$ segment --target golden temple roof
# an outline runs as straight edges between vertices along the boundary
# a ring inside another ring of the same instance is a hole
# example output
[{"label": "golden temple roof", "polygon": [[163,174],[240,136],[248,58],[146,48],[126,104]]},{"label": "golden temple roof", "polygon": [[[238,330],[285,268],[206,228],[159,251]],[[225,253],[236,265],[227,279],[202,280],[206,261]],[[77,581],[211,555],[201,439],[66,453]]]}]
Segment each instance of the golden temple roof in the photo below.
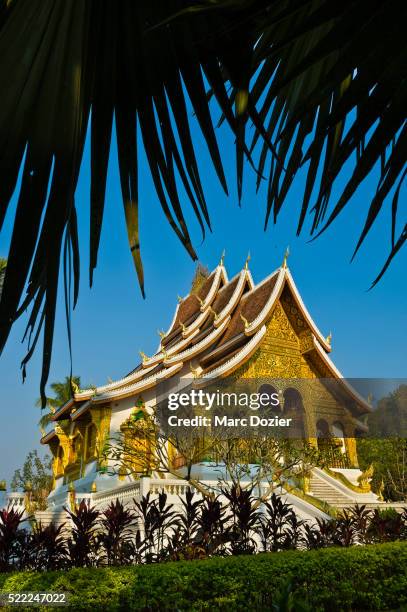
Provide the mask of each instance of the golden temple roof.
[{"label": "golden temple roof", "polygon": [[[138,394],[179,373],[186,364],[191,371],[192,359],[194,376],[209,379],[225,377],[246,361],[260,345],[268,322],[279,299],[288,292],[292,311],[297,312],[302,322],[311,334],[312,340],[310,349],[334,378],[343,378],[327,355],[331,350],[330,343],[316,326],[304,304],[292,277],[285,257],[283,265],[256,286],[247,265],[229,281],[222,257],[219,264],[200,285],[178,301],[171,325],[165,334],[160,334],[160,343],[156,353],[149,357],[144,356],[140,364],[124,378],[96,388],[81,390],[74,394],[74,399],[57,410],[52,420],[66,418],[74,404],[78,408],[74,418],[78,418],[86,405],[104,403],[111,400]],[[367,403],[350,387],[348,391],[355,400],[361,412],[368,412]]]}]

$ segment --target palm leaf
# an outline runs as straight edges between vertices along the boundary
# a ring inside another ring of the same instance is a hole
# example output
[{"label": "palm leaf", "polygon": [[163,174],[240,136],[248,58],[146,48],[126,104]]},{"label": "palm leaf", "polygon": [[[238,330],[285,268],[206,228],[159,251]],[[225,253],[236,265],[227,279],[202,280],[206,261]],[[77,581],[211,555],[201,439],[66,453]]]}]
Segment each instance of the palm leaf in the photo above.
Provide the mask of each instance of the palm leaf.
[{"label": "palm leaf", "polygon": [[[90,284],[96,267],[103,217],[110,148],[114,123],[118,149],[120,180],[129,246],[143,296],[144,285],[139,224],[138,161],[137,125],[140,131],[157,196],[167,220],[192,258],[196,257],[185,215],[186,206],[191,206],[203,234],[211,225],[189,124],[189,104],[196,117],[222,188],[228,190],[210,107],[214,100],[236,140],[236,175],[239,200],[243,191],[244,159],[256,170],[258,189],[268,173],[266,217],[276,221],[299,169],[309,164],[297,232],[302,230],[310,212],[312,216],[311,232],[317,232],[334,222],[364,179],[381,163],[380,179],[357,248],[365,238],[392,191],[396,191],[391,204],[391,251],[384,270],[405,241],[405,231],[399,232],[399,198],[405,161],[406,51],[404,40],[407,4],[398,0],[209,0],[193,4],[189,0],[121,1],[0,0],[0,88],[3,96],[0,117],[0,229],[21,171],[22,178],[0,304],[0,349],[4,347],[14,321],[26,309],[31,307],[26,334],[29,349],[22,363],[23,372],[44,329],[41,393],[43,403],[50,365],[61,256],[63,260],[66,316],[68,323],[78,295],[80,266],[74,197],[89,123],[91,144],[90,240]],[[354,157],[353,173],[332,209],[329,197],[345,163]],[[247,121],[254,122],[253,138],[247,143]]]}]

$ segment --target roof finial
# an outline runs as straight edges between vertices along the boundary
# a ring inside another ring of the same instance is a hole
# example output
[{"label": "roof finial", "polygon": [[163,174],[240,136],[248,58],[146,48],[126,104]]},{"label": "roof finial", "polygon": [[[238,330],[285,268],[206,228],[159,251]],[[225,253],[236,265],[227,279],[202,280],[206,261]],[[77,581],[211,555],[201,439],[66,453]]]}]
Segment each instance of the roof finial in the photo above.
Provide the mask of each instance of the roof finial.
[{"label": "roof finial", "polygon": [[181,296],[177,295],[177,302],[180,304],[183,300],[183,298]]},{"label": "roof finial", "polygon": [[244,324],[245,329],[247,329],[248,328],[250,324],[246,318],[241,314],[240,313],[240,317]]},{"label": "roof finial", "polygon": [[201,299],[199,295],[195,294],[194,294],[198,301],[201,307],[203,306],[204,302],[205,301]]},{"label": "roof finial", "polygon": [[326,341],[329,346],[331,346],[332,338],[332,334],[331,330],[328,336],[327,335]]},{"label": "roof finial", "polygon": [[192,362],[189,362],[190,370],[194,378],[197,378],[199,375],[199,368],[195,368],[192,366]]},{"label": "roof finial", "polygon": [[282,266],[285,270],[287,267],[287,261],[290,254],[289,246],[287,246],[284,256]]},{"label": "roof finial", "polygon": [[220,259],[219,266],[223,266],[224,265],[225,253],[226,255],[225,250],[224,248]]},{"label": "roof finial", "polygon": [[161,339],[162,341],[165,338],[166,334],[163,330],[159,330],[158,328],[157,332]]},{"label": "roof finial", "polygon": [[248,270],[249,262],[251,258],[250,251],[249,251],[246,259],[244,269],[247,270]]},{"label": "roof finial", "polygon": [[217,320],[219,315],[218,314],[212,307],[213,306],[209,306],[209,308],[208,308],[210,312],[214,317],[215,320]]},{"label": "roof finial", "polygon": [[142,359],[143,363],[148,360],[148,356],[142,351],[139,351],[139,354]]}]

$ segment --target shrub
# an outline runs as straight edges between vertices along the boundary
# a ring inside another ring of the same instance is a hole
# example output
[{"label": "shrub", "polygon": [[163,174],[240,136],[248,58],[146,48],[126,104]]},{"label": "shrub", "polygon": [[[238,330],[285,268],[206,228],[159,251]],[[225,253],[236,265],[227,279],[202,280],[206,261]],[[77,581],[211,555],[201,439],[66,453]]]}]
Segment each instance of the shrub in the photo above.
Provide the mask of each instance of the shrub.
[{"label": "shrub", "polygon": [[244,490],[238,485],[233,485],[230,489],[226,488],[221,491],[228,501],[228,507],[232,516],[232,521],[230,527],[230,538],[231,542],[230,547],[231,553],[235,555],[246,554],[253,554],[256,550],[256,544],[252,535],[258,525],[260,513],[255,508],[253,503],[252,492],[251,488]]},{"label": "shrub", "polygon": [[116,503],[112,502],[105,511],[101,513],[100,524],[102,528],[102,533],[98,535],[98,543],[106,553],[106,561],[108,565],[122,565],[130,563],[134,559],[133,542],[133,533],[131,527],[135,521],[135,516],[133,512],[125,507],[116,499]]},{"label": "shrub", "polygon": [[91,566],[97,564],[97,538],[96,534],[97,522],[100,512],[88,506],[83,500],[73,512],[67,509],[65,509],[72,522],[71,536],[69,537],[67,542],[70,560],[71,564],[76,567]]},{"label": "shrub", "polygon": [[265,552],[275,552],[286,549],[294,549],[300,546],[302,542],[301,529],[303,522],[298,520],[291,506],[274,493],[273,493],[269,501],[264,504],[264,513],[260,518],[257,532],[260,538],[262,549]]},{"label": "shrub", "polygon": [[336,546],[347,547],[357,544],[381,543],[407,539],[407,509],[403,513],[367,510],[365,506],[356,506],[337,515],[335,519],[317,519],[313,526],[299,519],[291,506],[275,494],[258,508],[254,502],[250,490],[235,486],[223,491],[228,503],[222,503],[219,496],[199,500],[190,490],[182,499],[178,513],[163,491],[155,499],[149,493],[138,501],[134,500],[134,508],[125,507],[117,500],[102,512],[89,506],[83,501],[71,511],[66,510],[72,526],[63,532],[62,527],[37,525],[30,531],[19,528],[23,514],[11,509],[0,511],[0,571],[27,570],[48,570],[73,567],[88,567],[106,565],[146,564],[179,560],[195,560],[215,556],[254,554],[258,552],[274,552],[307,548],[311,550]]},{"label": "shrub", "polygon": [[287,551],[254,555],[220,557],[199,561],[185,561],[127,567],[85,568],[43,573],[27,572],[0,575],[0,591],[64,591],[70,594],[70,604],[76,610],[141,610],[150,611],[175,610],[299,610],[310,609],[314,611],[385,610],[399,609],[407,604],[407,544],[403,542],[386,544],[322,549],[315,551]]},{"label": "shrub", "polygon": [[19,545],[18,531],[23,520],[22,518],[25,510],[19,511],[10,506],[6,509],[0,510],[0,572],[7,571],[10,567],[17,553]]}]

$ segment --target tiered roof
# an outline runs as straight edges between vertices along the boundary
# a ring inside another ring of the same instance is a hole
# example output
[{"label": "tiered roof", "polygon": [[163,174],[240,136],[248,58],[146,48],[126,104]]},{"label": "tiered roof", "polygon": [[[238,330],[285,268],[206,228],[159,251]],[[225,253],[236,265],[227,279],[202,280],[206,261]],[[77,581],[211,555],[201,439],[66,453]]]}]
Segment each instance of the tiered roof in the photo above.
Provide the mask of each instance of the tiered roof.
[{"label": "tiered roof", "polygon": [[282,266],[256,286],[246,264],[241,272],[229,280],[222,261],[199,287],[179,301],[171,324],[167,332],[162,335],[157,351],[149,357],[143,354],[141,363],[129,374],[121,379],[93,389],[78,390],[69,402],[56,411],[53,417],[55,421],[69,417],[75,421],[92,405],[138,394],[154,387],[160,382],[177,374],[187,365],[199,384],[227,376],[246,361],[257,350],[266,332],[266,326],[283,291],[287,288],[297,309],[311,334],[313,344],[310,349],[323,364],[328,375],[342,380],[345,388],[355,401],[359,412],[368,412],[370,407],[343,378],[328,356],[331,349],[329,341],[322,335],[306,309],[285,261]]}]

